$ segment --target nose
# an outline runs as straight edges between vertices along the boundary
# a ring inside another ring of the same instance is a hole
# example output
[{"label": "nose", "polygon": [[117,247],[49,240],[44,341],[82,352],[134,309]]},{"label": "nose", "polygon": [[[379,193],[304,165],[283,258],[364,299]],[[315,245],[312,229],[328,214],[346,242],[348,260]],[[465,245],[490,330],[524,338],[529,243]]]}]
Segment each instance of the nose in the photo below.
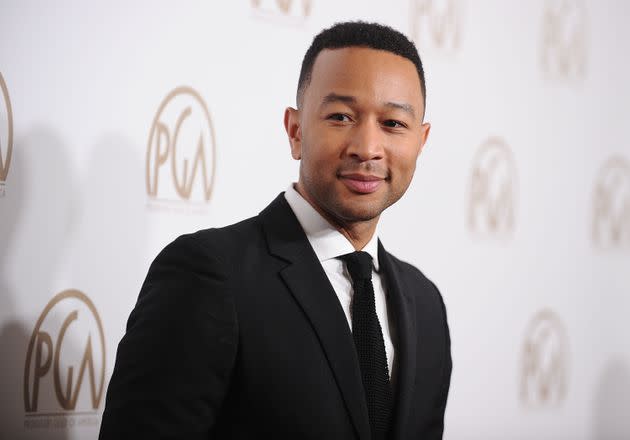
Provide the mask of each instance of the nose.
[{"label": "nose", "polygon": [[377,121],[365,120],[355,126],[352,132],[352,135],[346,151],[347,154],[361,162],[366,161],[382,159],[384,154],[384,144],[385,140],[383,135],[382,130]]}]

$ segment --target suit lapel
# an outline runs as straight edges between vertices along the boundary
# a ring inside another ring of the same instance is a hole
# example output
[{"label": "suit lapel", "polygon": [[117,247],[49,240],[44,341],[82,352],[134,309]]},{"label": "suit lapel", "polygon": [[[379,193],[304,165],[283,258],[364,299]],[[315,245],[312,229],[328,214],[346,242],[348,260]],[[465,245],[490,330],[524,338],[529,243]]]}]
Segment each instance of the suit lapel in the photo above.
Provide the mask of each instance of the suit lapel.
[{"label": "suit lapel", "polygon": [[285,260],[290,264],[280,271],[280,275],[308,318],[317,335],[334,375],[359,438],[368,439],[370,435],[370,430],[367,409],[354,342],[343,311],[338,299],[323,269],[293,212],[281,193],[260,215],[270,252],[274,255]]},{"label": "suit lapel", "polygon": [[414,389],[416,369],[416,346],[417,342],[416,325],[416,310],[414,297],[409,289],[391,255],[386,252],[379,239],[379,262],[385,274],[389,300],[387,305],[391,309],[389,315],[396,324],[397,341],[396,348],[396,355],[397,359],[395,372],[396,378],[395,398],[396,402],[392,429],[393,439],[403,439]]}]

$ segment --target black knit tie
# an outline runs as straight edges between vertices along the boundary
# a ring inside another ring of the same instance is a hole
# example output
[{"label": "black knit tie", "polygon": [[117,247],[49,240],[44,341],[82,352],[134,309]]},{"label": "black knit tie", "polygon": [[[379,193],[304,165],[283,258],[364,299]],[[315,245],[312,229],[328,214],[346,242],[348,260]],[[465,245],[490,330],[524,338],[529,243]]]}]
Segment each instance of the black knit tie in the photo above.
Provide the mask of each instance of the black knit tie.
[{"label": "black knit tie", "polygon": [[352,280],[354,292],[352,303],[352,318],[353,336],[358,356],[366,398],[369,418],[373,440],[386,438],[390,424],[393,401],[383,337],[381,327],[376,312],[373,286],[371,281],[372,269],[372,257],[366,252],[358,251],[338,257],[346,262],[347,268]]}]

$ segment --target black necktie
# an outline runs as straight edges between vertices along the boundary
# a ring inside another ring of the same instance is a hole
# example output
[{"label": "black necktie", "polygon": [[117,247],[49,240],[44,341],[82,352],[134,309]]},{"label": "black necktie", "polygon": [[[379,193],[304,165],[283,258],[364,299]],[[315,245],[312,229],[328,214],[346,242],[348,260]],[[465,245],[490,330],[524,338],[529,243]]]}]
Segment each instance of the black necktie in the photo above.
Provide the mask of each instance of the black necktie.
[{"label": "black necktie", "polygon": [[376,312],[373,286],[371,281],[372,269],[372,257],[366,252],[358,251],[338,257],[346,263],[348,271],[351,277],[354,291],[352,302],[352,318],[353,336],[358,356],[367,403],[368,412],[373,440],[385,439],[390,425],[393,401],[383,337],[381,327]]}]

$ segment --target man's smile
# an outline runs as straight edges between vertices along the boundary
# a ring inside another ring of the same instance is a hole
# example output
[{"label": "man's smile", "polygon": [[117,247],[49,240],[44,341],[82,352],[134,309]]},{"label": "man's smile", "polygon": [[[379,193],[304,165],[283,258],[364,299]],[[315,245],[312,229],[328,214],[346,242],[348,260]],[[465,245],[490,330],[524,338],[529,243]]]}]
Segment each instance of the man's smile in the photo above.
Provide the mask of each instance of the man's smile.
[{"label": "man's smile", "polygon": [[385,179],[379,176],[354,173],[350,174],[344,174],[339,176],[343,183],[352,191],[364,194],[368,194],[377,191]]}]

